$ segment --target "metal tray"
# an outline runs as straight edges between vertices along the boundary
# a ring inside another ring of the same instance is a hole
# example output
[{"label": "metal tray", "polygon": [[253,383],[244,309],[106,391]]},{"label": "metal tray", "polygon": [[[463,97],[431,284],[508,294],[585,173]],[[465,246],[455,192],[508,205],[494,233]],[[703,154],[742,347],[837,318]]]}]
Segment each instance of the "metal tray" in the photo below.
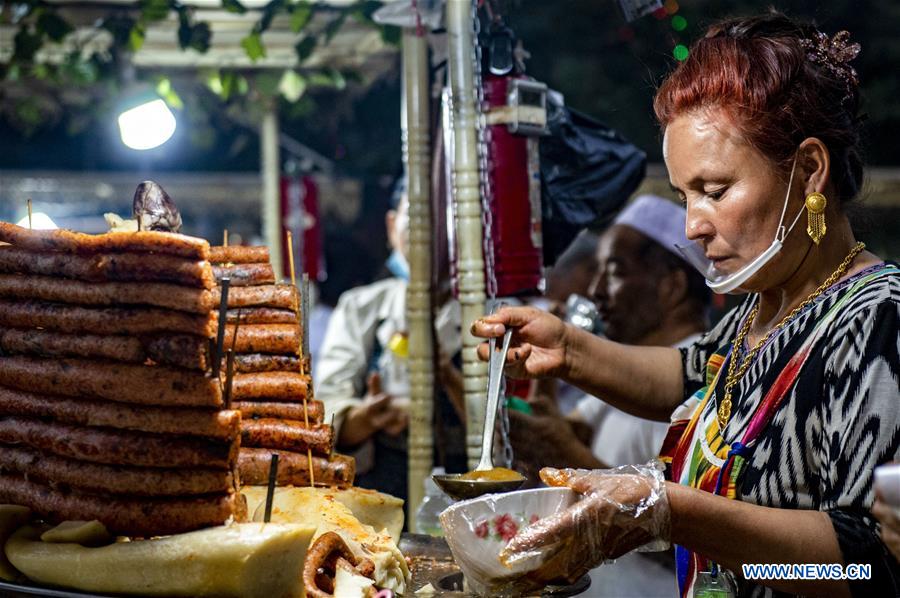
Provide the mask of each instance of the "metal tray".
[{"label": "metal tray", "polygon": [[36,596],[50,598],[114,598],[107,595],[100,595],[67,590],[60,590],[40,587],[32,585],[18,584],[0,581],[0,596],[12,598],[28,598]]}]

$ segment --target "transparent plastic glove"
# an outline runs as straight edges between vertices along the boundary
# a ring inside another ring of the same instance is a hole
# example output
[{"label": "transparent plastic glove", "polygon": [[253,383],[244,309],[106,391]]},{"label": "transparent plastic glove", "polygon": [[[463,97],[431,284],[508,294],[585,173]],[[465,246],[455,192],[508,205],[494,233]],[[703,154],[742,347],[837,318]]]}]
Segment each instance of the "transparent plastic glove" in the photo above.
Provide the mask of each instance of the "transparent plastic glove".
[{"label": "transparent plastic glove", "polygon": [[541,478],[550,486],[569,487],[584,497],[567,509],[526,527],[510,540],[500,554],[500,561],[509,567],[524,560],[541,562],[540,566],[529,576],[534,580],[554,580],[562,578],[571,583],[607,559],[612,559],[652,542],[658,551],[660,542],[668,543],[670,531],[670,509],[666,495],[662,464],[656,460],[643,465],[632,465],[603,470],[584,470],[543,468]]}]

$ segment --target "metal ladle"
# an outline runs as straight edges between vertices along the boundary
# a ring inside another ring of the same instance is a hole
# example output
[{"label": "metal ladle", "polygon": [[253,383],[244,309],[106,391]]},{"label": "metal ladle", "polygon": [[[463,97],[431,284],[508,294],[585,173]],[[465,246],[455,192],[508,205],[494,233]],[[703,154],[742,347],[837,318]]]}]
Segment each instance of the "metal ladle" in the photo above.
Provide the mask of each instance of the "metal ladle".
[{"label": "metal ladle", "polygon": [[[490,338],[489,343],[490,350],[488,390],[480,461],[474,472],[494,470],[492,458],[495,422],[498,410],[503,370],[513,330],[508,327],[503,338],[501,352],[496,350],[496,338]],[[446,474],[432,476],[436,484],[450,497],[459,500],[474,498],[484,494],[506,492],[519,488],[525,481],[524,476],[511,480],[477,480],[461,479],[462,474]]]}]

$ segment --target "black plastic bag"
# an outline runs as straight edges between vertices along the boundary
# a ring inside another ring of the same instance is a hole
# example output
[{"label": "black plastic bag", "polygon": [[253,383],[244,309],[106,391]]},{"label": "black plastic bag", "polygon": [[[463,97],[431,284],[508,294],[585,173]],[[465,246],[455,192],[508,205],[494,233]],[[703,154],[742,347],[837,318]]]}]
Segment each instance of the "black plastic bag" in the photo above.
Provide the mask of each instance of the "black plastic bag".
[{"label": "black plastic bag", "polygon": [[540,138],[540,165],[542,184],[543,249],[545,265],[552,265],[582,229],[600,226],[619,211],[644,178],[646,169],[646,154],[620,136],[616,131],[589,117],[558,103],[551,94],[548,98],[548,127],[551,135]]}]

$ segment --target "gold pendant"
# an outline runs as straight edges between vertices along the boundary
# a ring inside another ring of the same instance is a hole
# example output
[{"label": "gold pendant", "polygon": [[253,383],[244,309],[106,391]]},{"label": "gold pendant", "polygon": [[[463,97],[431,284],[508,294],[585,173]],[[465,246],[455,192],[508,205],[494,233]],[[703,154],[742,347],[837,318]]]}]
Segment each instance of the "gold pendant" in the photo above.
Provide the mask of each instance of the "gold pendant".
[{"label": "gold pendant", "polygon": [[726,426],[730,418],[732,404],[730,392],[726,392],[725,396],[719,406],[717,414],[717,419],[720,432],[722,432]]},{"label": "gold pendant", "polygon": [[822,193],[814,192],[806,196],[805,205],[808,212],[808,220],[807,233],[817,246],[826,233],[827,229],[825,221],[824,212],[828,201]]}]

